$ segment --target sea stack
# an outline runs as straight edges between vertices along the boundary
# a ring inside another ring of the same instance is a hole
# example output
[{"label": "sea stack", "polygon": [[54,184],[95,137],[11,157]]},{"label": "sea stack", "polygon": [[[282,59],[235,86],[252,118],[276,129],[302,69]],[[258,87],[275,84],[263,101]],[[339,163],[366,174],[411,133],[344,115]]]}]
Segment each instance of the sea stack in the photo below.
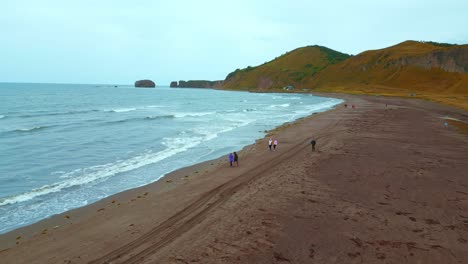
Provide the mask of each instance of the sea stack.
[{"label": "sea stack", "polygon": [[154,82],[150,80],[146,79],[144,80],[139,80],[135,82],[135,87],[138,88],[154,88],[156,86]]},{"label": "sea stack", "polygon": [[170,87],[173,88],[179,87],[178,86],[178,85],[177,81],[173,81],[170,83]]}]

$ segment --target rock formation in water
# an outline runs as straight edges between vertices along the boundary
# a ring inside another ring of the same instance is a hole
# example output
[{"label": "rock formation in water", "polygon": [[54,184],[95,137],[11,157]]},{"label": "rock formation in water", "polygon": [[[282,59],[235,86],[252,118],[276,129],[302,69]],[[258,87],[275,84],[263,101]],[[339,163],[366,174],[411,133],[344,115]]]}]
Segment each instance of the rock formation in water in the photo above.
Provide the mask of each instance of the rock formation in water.
[{"label": "rock formation in water", "polygon": [[154,88],[156,86],[154,82],[150,80],[144,79],[146,80],[139,80],[135,82],[135,87],[138,88]]},{"label": "rock formation in water", "polygon": [[181,80],[178,83],[178,85],[176,81],[171,82],[171,83],[170,87],[189,88],[217,88],[221,86],[223,82],[224,81],[218,81],[198,80],[191,80],[187,81]]}]

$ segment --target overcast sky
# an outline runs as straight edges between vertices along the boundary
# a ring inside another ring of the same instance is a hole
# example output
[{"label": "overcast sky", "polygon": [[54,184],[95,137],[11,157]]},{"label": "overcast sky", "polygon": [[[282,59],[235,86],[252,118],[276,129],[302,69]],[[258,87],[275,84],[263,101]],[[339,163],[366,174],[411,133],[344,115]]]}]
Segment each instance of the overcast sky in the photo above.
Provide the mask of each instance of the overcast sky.
[{"label": "overcast sky", "polygon": [[165,1],[131,0],[0,0],[0,82],[30,82],[132,84],[136,79],[149,78],[162,85],[174,80],[203,79],[216,80],[225,78],[228,73],[236,69],[261,64],[298,47],[317,44],[350,54],[357,54],[366,50],[383,48],[409,39],[468,44],[468,0],[394,0],[390,1],[360,0],[349,1],[249,0],[224,1],[220,0],[169,0]]}]

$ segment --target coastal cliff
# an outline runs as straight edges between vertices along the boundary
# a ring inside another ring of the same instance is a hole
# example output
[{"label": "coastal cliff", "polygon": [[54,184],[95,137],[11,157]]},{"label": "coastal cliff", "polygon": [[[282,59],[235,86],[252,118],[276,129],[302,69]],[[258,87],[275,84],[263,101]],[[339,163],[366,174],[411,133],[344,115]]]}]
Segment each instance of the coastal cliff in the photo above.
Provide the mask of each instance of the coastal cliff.
[{"label": "coastal cliff", "polygon": [[341,90],[348,90],[358,89],[368,93],[443,93],[468,94],[468,45],[457,45],[443,46],[430,42],[407,41],[394,46],[378,50],[366,51],[338,64],[329,67],[313,78],[309,77],[305,83],[310,87],[322,90],[332,90],[337,88]]},{"label": "coastal cliff", "polygon": [[312,46],[296,49],[260,66],[238,69],[227,76],[221,88],[241,90],[273,90],[291,86],[301,90],[324,92],[336,92],[345,93],[419,97],[468,109],[468,104],[466,98],[468,94],[468,45],[458,45],[432,42],[406,41],[384,49],[365,51],[355,56],[351,56],[319,46]]}]

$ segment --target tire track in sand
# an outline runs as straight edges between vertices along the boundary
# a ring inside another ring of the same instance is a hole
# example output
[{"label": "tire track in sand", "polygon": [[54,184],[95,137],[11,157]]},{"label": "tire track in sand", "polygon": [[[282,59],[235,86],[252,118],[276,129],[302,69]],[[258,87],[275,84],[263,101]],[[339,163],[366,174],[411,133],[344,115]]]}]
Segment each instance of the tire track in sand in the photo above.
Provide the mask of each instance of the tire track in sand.
[{"label": "tire track in sand", "polygon": [[[274,169],[284,161],[294,156],[305,149],[309,150],[308,137],[306,139],[292,146],[286,151],[268,161],[241,175],[209,191],[179,212],[138,238],[107,254],[99,258],[89,262],[91,264],[114,263],[139,263],[155,253],[166,245],[185,233],[204,220],[208,213],[225,202],[235,193],[242,188],[255,180],[260,179],[262,175],[268,175],[268,171]],[[337,119],[323,129],[320,134],[325,134],[339,124],[343,120]]]}]

